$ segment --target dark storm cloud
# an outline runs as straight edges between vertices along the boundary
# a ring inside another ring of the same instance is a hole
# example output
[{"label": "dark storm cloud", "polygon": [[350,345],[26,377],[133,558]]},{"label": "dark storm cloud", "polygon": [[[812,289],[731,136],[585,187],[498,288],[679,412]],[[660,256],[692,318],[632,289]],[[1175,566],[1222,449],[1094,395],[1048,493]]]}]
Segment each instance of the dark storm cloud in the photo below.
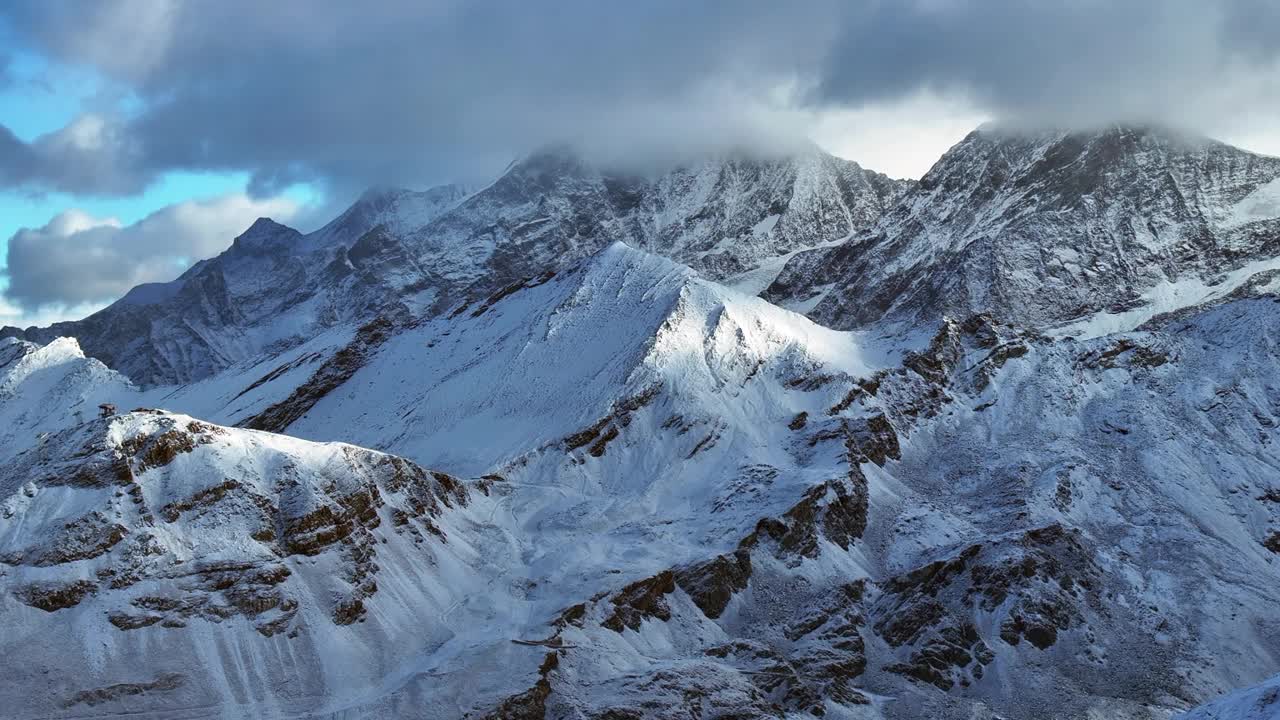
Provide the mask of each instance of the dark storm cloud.
[{"label": "dark storm cloud", "polygon": [[44,51],[64,60],[92,65],[138,94],[145,109],[128,123],[128,137],[140,140],[139,162],[103,184],[108,192],[146,172],[172,168],[252,169],[254,191],[265,193],[295,180],[315,177],[400,182],[493,168],[540,143],[563,139],[602,146],[700,143],[714,137],[745,141],[775,129],[753,104],[789,70],[776,58],[793,56],[805,41],[791,31],[816,23],[818,6],[798,11],[767,2],[630,4],[587,2],[382,3],[242,2],[172,4],[149,0],[132,3],[99,3],[83,18],[84,4],[20,3],[12,18]]},{"label": "dark storm cloud", "polygon": [[[252,192],[265,195],[299,179],[320,179],[348,187],[372,182],[421,183],[490,170],[542,141],[572,140],[606,156],[632,159],[717,144],[773,143],[804,131],[813,114],[904,98],[924,90],[961,97],[1006,120],[1058,124],[1145,120],[1211,126],[1222,116],[1275,108],[1276,57],[1280,52],[1280,12],[1263,0],[1160,0],[1031,2],[1011,0],[813,0],[809,2],[512,2],[173,2],[145,0],[86,3],[30,0],[8,4],[8,20],[36,49],[62,61],[92,66],[136,97],[141,108],[124,119],[98,118],[98,133],[51,136],[28,147],[27,182],[104,192],[132,192],[154,174],[172,169],[249,170]],[[21,154],[0,140],[0,157]]]},{"label": "dark storm cloud", "polygon": [[[925,88],[962,93],[988,111],[1014,122],[1069,125],[1135,121],[1204,125],[1229,108],[1205,108],[1205,100],[1229,100],[1234,89],[1244,92],[1265,90],[1267,76],[1275,77],[1280,49],[1280,12],[1273,3],[1244,0],[1058,1],[986,0],[979,2],[887,2],[866,4],[848,16],[818,77],[816,103],[854,103],[899,96],[906,88]],[[1275,105],[1275,97],[1256,97],[1244,101]]]}]

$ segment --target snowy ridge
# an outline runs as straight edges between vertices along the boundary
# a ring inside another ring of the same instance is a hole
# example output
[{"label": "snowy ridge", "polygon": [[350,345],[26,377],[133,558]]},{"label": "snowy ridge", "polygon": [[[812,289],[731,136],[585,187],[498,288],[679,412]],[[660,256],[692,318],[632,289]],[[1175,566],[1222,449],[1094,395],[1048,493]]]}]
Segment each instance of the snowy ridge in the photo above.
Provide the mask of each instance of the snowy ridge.
[{"label": "snowy ridge", "polygon": [[[792,313],[701,279],[686,266],[618,244],[607,248],[577,268],[515,284],[486,299],[456,306],[437,319],[397,330],[346,382],[320,399],[311,410],[287,428],[290,433],[316,439],[344,439],[358,444],[380,447],[462,473],[484,473],[478,458],[515,458],[532,447],[561,438],[604,415],[611,405],[659,383],[705,398],[764,362],[801,366],[829,363],[851,373],[881,361],[882,350],[865,345],[860,335],[827,331]],[[159,388],[141,393],[135,404],[163,404],[229,423],[238,423],[285,397],[351,336],[345,333],[317,337],[309,344],[248,368],[177,389]],[[357,428],[341,418],[362,418]]]},{"label": "snowy ridge", "polygon": [[[272,714],[301,709],[409,715],[422,703],[476,713],[540,709],[548,718],[649,707],[670,718],[722,706],[769,716],[965,717],[985,706],[1009,718],[1042,717],[1048,703],[1075,713],[1152,720],[1252,678],[1241,669],[1265,667],[1274,639],[1253,629],[1278,610],[1265,588],[1276,581],[1266,544],[1280,517],[1272,501],[1280,458],[1254,427],[1280,422],[1266,399],[1268,379],[1280,376],[1269,296],[1232,300],[1146,333],[1052,342],[982,318],[944,323],[926,346],[896,350],[863,333],[838,332],[710,282],[665,259],[614,244],[577,269],[522,284],[422,325],[403,328],[287,429],[306,438],[350,438],[462,476],[487,478],[467,491],[467,503],[432,520],[450,540],[421,549],[450,571],[451,600],[423,584],[410,594],[400,576],[392,492],[372,534],[392,543],[378,546],[379,591],[360,599],[368,618],[352,632],[377,632],[385,618],[408,611],[431,640],[407,649],[387,640],[319,650],[338,664],[326,666],[295,646],[296,667],[318,668],[353,662],[375,673],[314,698],[260,691],[242,694],[214,663],[210,676],[182,673],[219,703]],[[48,447],[76,447],[106,424],[108,448],[186,428],[192,445],[160,470],[134,470],[158,537],[199,541],[192,529],[175,536],[162,509],[183,505],[228,477],[268,499],[273,455],[345,486],[368,471],[331,460],[369,451],[203,424],[181,416],[136,414],[63,432]],[[221,622],[202,617],[126,630],[102,620],[93,633],[260,636],[253,626],[277,615]],[[47,531],[23,530],[16,590],[43,580],[85,577],[27,561],[63,544],[43,534],[66,524],[66,515],[48,515]],[[188,557],[258,557],[245,529],[235,542],[211,539]],[[337,605],[300,599],[300,627],[328,627]],[[271,386],[305,383],[306,369],[276,373],[249,393],[288,394]],[[487,695],[445,679],[490,676]],[[1232,392],[1186,384],[1194,377],[1218,377]],[[50,507],[14,489],[12,508]],[[80,601],[86,608],[119,597],[102,588]],[[210,402],[194,385],[167,400]],[[85,462],[71,459],[51,476],[73,478]],[[135,673],[115,683],[173,683]],[[36,456],[29,450],[9,465],[26,468]],[[238,523],[257,512],[231,504]],[[249,416],[266,396],[234,411]]]},{"label": "snowy ridge", "polygon": [[[621,565],[630,565],[620,580],[662,566],[681,553],[693,560],[704,558],[708,541],[730,547],[770,506],[783,510],[807,485],[827,479],[826,462],[842,463],[842,454],[806,469],[776,451],[766,436],[784,433],[794,411],[768,378],[812,369],[822,362],[840,360],[847,370],[863,369],[842,351],[855,347],[851,336],[814,327],[801,317],[698,280],[688,269],[617,244],[562,280],[522,289],[483,308],[466,308],[453,323],[400,335],[421,378],[424,338],[453,334],[460,346],[490,346],[489,361],[506,365],[496,376],[511,378],[511,385],[473,384],[458,372],[494,377],[495,368],[470,358],[463,368],[441,368],[451,383],[422,389],[404,399],[417,408],[408,425],[443,428],[434,418],[479,416],[478,424],[457,426],[441,439],[429,434],[377,438],[382,446],[402,445],[420,456],[435,453],[453,466],[499,466],[504,476],[491,485],[499,504],[476,498],[477,525],[472,542],[503,547],[514,541],[523,546],[520,553],[487,551],[489,566],[471,572],[487,589],[439,609],[450,621],[476,630],[461,647],[447,643],[416,661],[439,672],[477,671],[477,641],[495,659],[516,652],[509,639],[545,635],[548,619],[591,593]],[[200,440],[171,466],[195,482],[147,504],[164,506],[201,495],[201,482],[217,487],[223,463],[264,463],[272,445],[320,456],[335,451],[288,438],[224,429],[194,432],[235,441],[239,460],[214,460]],[[326,397],[350,417],[364,416],[355,402],[376,401],[404,392],[394,372],[401,348],[392,342],[365,369],[386,391]],[[753,458],[791,466],[786,484],[773,483],[752,491],[746,504],[722,484]],[[601,348],[598,371],[581,355],[585,340],[622,321],[651,328],[653,335],[618,334],[631,350]],[[120,445],[146,427],[202,423],[178,416],[133,415],[110,421],[110,443]],[[745,393],[760,397],[772,430],[766,430],[758,414],[718,419],[717,412]],[[521,446],[515,431],[541,420],[547,431],[543,447]],[[602,431],[584,442],[572,438],[604,415],[620,434],[606,442]],[[301,420],[297,433],[321,433],[326,426],[311,420],[332,417],[333,407],[322,405]],[[668,540],[647,548],[647,561],[634,553],[649,543],[647,525],[669,525]],[[669,457],[653,456],[650,431],[676,438]],[[252,550],[214,540],[191,556]],[[386,697],[372,696],[358,703],[396,703],[406,689],[391,681]],[[546,590],[535,593],[509,580],[518,577],[541,578]],[[710,527],[699,520],[715,504],[721,518]],[[460,356],[446,347],[427,355],[450,362]],[[654,471],[650,480],[637,483],[637,462]],[[485,594],[506,609],[486,616]],[[214,463],[211,471],[192,476],[193,463]],[[511,459],[502,454],[504,432],[511,434]],[[818,340],[818,354],[808,355],[803,342]],[[465,708],[484,697],[458,695]],[[265,493],[258,480],[236,485]],[[526,559],[513,566],[497,559],[505,555]],[[464,456],[487,448],[489,460]],[[648,389],[664,378],[670,390]],[[469,428],[486,435],[464,441]],[[267,698],[286,707],[295,699]],[[377,435],[380,425],[366,425],[366,432]],[[570,388],[586,390],[575,401]],[[39,545],[39,532],[24,535]],[[213,688],[221,684],[214,664]],[[359,372],[349,382],[364,385]],[[680,409],[680,425],[670,422]],[[158,427],[144,432],[164,436]]]},{"label": "snowy ridge", "polygon": [[382,226],[393,235],[399,237],[424,227],[433,220],[456,207],[470,195],[467,189],[458,185],[442,185],[421,192],[392,188],[372,188],[363,193],[351,207],[311,236],[313,244],[348,241],[375,227]]},{"label": "snowy ridge", "polygon": [[86,358],[74,338],[61,338],[42,346],[10,338],[0,340],[0,444],[7,458],[35,444],[41,436],[93,418],[99,413],[98,405],[132,395],[136,390],[128,380],[96,360]]}]

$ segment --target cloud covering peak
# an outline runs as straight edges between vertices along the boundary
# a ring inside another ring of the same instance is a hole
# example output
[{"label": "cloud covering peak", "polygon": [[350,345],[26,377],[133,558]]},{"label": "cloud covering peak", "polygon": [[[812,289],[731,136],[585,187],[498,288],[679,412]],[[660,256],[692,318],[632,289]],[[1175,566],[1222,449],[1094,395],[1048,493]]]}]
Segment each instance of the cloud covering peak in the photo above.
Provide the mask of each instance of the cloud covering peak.
[{"label": "cloud covering peak", "polygon": [[249,171],[251,192],[263,196],[298,180],[321,180],[350,187],[374,183],[423,184],[488,172],[535,145],[563,139],[614,157],[721,144],[765,144],[812,132],[834,114],[902,102],[925,93],[1009,122],[1085,125],[1121,121],[1160,121],[1220,133],[1251,132],[1280,109],[1280,10],[1264,0],[1154,0],[1029,3],[1012,0],[839,0],[609,3],[561,0],[548,4],[500,0],[352,3],[144,0],[104,0],[90,5],[20,0],[0,12],[36,50],[62,62],[91,67],[131,102],[128,111],[87,118],[29,144],[0,131],[0,182],[106,193],[129,193],[169,170]]}]

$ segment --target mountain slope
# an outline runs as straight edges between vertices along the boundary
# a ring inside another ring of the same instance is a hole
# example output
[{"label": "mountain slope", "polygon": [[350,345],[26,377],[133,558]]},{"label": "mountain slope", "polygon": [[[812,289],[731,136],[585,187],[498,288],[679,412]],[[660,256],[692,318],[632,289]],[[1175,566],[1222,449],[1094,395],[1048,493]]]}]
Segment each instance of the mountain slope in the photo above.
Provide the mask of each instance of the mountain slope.
[{"label": "mountain slope", "polygon": [[1277,363],[1273,294],[1231,301],[1149,331],[1082,342],[1022,336],[982,319],[944,326],[928,350],[867,378],[827,381],[828,411],[810,414],[794,433],[818,447],[840,439],[859,453],[869,498],[863,522],[845,524],[835,492],[796,505],[743,536],[736,548],[705,564],[680,564],[592,601],[557,625],[557,638],[571,646],[550,676],[549,717],[595,711],[687,717],[728,707],[752,717],[780,717],[784,712],[842,717],[967,718],[986,713],[1008,718],[1074,717],[1161,718],[1233,686],[1255,682],[1278,665],[1280,608],[1275,599],[1280,455],[1275,450]]},{"label": "mountain slope", "polygon": [[1087,133],[1021,133],[984,127],[951,149],[876,227],[838,247],[800,255],[791,261],[765,296],[790,306],[809,309],[812,318],[834,327],[857,327],[885,318],[907,321],[990,311],[1004,320],[1042,328],[1094,316],[1159,307],[1161,300],[1216,284],[1224,273],[1261,263],[1250,272],[1271,268],[1280,250],[1280,159],[1256,155],[1217,142],[1149,129],[1119,128]]},{"label": "mountain slope", "polygon": [[191,381],[268,352],[295,345],[316,331],[339,324],[356,322],[388,307],[410,308],[434,298],[430,291],[422,295],[420,270],[397,254],[398,248],[386,238],[385,225],[365,226],[369,222],[392,223],[396,210],[422,220],[446,207],[429,191],[426,199],[404,196],[387,206],[386,196],[369,195],[325,228],[306,236],[268,219],[259,219],[221,255],[198,263],[173,282],[136,288],[111,306],[83,320],[21,331],[9,327],[3,332],[43,343],[58,336],[76,337],[87,353],[144,385]]},{"label": "mountain slope", "polygon": [[[136,385],[67,339],[0,341],[0,649],[27,662],[0,682],[0,700],[24,717],[132,716],[411,717],[612,720],[651,717],[934,719],[1081,717],[1163,720],[1238,687],[1258,686],[1192,712],[1270,712],[1270,677],[1280,670],[1280,360],[1277,162],[1214,143],[1155,131],[1017,134],[985,129],[971,135],[900,199],[893,183],[816,152],[766,160],[729,156],[652,178],[607,173],[558,148],[530,156],[482,191],[372,192],[323,230],[305,236],[265,220],[175,284],[140,288],[96,322],[121,323],[122,346],[149,380]],[[786,264],[769,293],[840,331],[754,295]],[[137,410],[110,419],[93,416],[102,401]]]},{"label": "mountain slope", "polygon": [[1178,720],[1269,720],[1280,714],[1280,676],[1253,687],[1240,690],[1214,700],[1184,714],[1177,716]]}]

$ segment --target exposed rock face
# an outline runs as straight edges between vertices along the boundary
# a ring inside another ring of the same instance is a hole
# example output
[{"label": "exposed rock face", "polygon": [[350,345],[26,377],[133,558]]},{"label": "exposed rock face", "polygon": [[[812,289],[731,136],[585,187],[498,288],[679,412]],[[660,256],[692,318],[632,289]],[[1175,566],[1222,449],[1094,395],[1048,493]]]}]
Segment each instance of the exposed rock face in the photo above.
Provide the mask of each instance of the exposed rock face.
[{"label": "exposed rock face", "polygon": [[566,451],[573,451],[585,446],[590,456],[599,457],[604,455],[609,442],[617,438],[622,429],[630,424],[631,413],[649,404],[657,395],[661,388],[655,386],[647,389],[633,397],[627,398],[616,404],[610,414],[582,430],[569,435],[563,441]]},{"label": "exposed rock face", "polygon": [[97,587],[95,583],[83,580],[66,583],[39,583],[20,588],[15,593],[20,600],[26,604],[48,612],[69,608],[79,604],[86,596],[96,591]]},{"label": "exposed rock face", "polygon": [[1270,209],[1280,194],[1280,159],[1257,155],[1209,140],[1150,129],[1116,128],[1098,132],[1025,134],[986,127],[972,133],[950,151],[872,229],[835,248],[803,254],[793,259],[765,296],[777,301],[798,302],[821,296],[810,316],[833,327],[860,327],[884,318],[915,321],[985,312],[1024,326],[1046,327],[1101,311],[1120,313],[1150,304],[1144,293],[1166,282],[1197,281],[1214,285],[1226,272],[1280,255],[1280,223]]},{"label": "exposed rock face", "polygon": [[647,618],[655,618],[659,620],[669,620],[671,616],[665,597],[675,590],[674,574],[668,570],[653,577],[633,583],[620,591],[611,598],[614,609],[613,613],[601,623],[602,626],[620,633],[626,628],[638,630],[642,621]]},{"label": "exposed rock face", "polygon": [[[817,556],[820,541],[827,541],[847,549],[852,541],[860,537],[866,525],[867,501],[866,479],[856,464],[851,464],[848,479],[835,480],[810,488],[797,503],[779,518],[762,518],[754,531],[743,540],[742,547],[750,548],[762,542],[776,543],[779,551],[784,556],[795,558]],[[850,455],[856,463],[857,457]]]},{"label": "exposed rock face", "polygon": [[490,713],[484,716],[485,720],[544,720],[547,716],[547,699],[551,692],[551,675],[558,666],[559,658],[556,652],[550,652],[545,657],[539,668],[537,681],[533,687],[526,691],[503,700],[501,704]]},{"label": "exposed rock face", "polygon": [[752,572],[750,550],[744,547],[731,554],[722,555],[705,562],[679,569],[676,573],[676,581],[706,616],[712,619],[719,618],[734,594],[746,588]]},{"label": "exposed rock face", "polygon": [[957,684],[966,685],[983,677],[984,667],[996,658],[991,648],[979,637],[974,625],[983,620],[963,610],[976,605],[977,612],[993,613],[1000,624],[1000,639],[1016,647],[1023,638],[1042,651],[1054,644],[1060,631],[1087,632],[1082,614],[1104,612],[1099,596],[1102,572],[1083,543],[1079,533],[1056,525],[1028,531],[1015,539],[996,543],[991,547],[973,544],[950,559],[934,562],[883,582],[884,596],[877,602],[875,630],[884,640],[909,658],[886,669],[949,690]]},{"label": "exposed rock face", "polygon": [[140,683],[124,683],[77,692],[64,702],[64,707],[73,707],[80,705],[93,706],[133,696],[142,696],[151,693],[162,693],[180,688],[186,682],[186,677],[177,673],[167,673],[157,676],[153,681]]}]

